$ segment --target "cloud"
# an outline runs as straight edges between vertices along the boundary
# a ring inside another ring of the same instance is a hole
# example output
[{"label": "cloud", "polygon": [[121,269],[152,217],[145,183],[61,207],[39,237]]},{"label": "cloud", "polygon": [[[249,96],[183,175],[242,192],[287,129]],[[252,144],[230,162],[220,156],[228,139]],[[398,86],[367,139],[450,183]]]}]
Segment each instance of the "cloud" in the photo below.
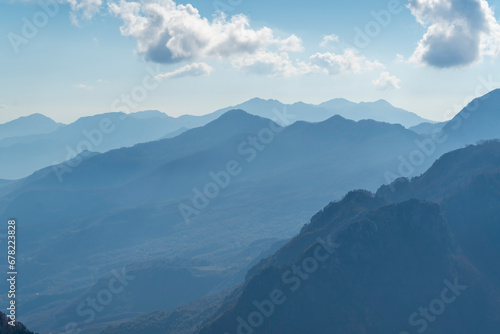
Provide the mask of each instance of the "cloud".
[{"label": "cloud", "polygon": [[280,46],[279,50],[285,52],[300,52],[304,50],[304,48],[302,44],[302,40],[297,36],[293,34],[294,35],[292,35],[286,39],[278,42],[281,46]]},{"label": "cloud", "polygon": [[192,60],[212,58],[227,59],[239,56],[255,55],[264,52],[269,52],[273,46],[284,51],[296,51],[301,49],[301,41],[297,36],[293,35],[283,40],[276,37],[271,29],[266,27],[257,30],[251,28],[249,19],[243,15],[236,15],[228,19],[224,14],[220,14],[211,21],[202,17],[196,8],[189,4],[185,5],[178,5],[172,0],[144,0],[140,2],[129,2],[122,0],[118,3],[109,3],[110,12],[122,19],[121,33],[126,36],[131,36],[137,40],[137,53],[144,56],[148,60],[160,63],[172,63]]},{"label": "cloud", "polygon": [[384,65],[377,61],[370,61],[365,57],[352,49],[346,49],[343,54],[337,54],[328,52],[326,53],[318,53],[310,57],[309,67],[311,68],[311,71],[321,71],[329,75],[334,75],[348,73],[359,73],[363,71],[370,71],[376,69],[384,68]]},{"label": "cloud", "polygon": [[493,11],[486,0],[410,0],[408,7],[421,25],[429,28],[419,43],[414,53],[410,59],[411,62],[442,68],[466,66],[478,61],[485,55],[500,56],[500,26],[495,18]]},{"label": "cloud", "polygon": [[90,20],[95,15],[100,12],[101,7],[103,3],[102,0],[67,0],[70,6],[72,11],[70,14],[70,18],[73,24],[78,25],[80,20],[81,19]]},{"label": "cloud", "polygon": [[206,63],[193,63],[193,64],[185,66],[174,71],[162,74],[156,76],[155,79],[159,80],[168,79],[173,79],[177,78],[188,77],[207,76],[211,74],[214,69]]},{"label": "cloud", "polygon": [[263,74],[278,77],[288,77],[299,74],[299,70],[294,66],[287,53],[285,52],[279,54],[270,52],[260,52],[250,56],[240,57],[232,62],[233,66],[239,69],[250,73],[259,74]]},{"label": "cloud", "polygon": [[376,88],[380,90],[386,91],[396,89],[400,89],[400,85],[399,84],[401,80],[395,76],[391,76],[389,72],[382,72],[379,78],[373,81],[373,83]]},{"label": "cloud", "polygon": [[321,47],[327,47],[332,44],[337,43],[341,40],[339,38],[337,35],[333,34],[324,36],[320,44]]},{"label": "cloud", "polygon": [[75,87],[80,89],[89,90],[93,90],[93,88],[94,87],[83,84],[76,84]]},{"label": "cloud", "polygon": [[0,109],[7,109],[7,106],[4,104],[0,104]]},{"label": "cloud", "polygon": [[396,54],[396,57],[395,62],[398,63],[405,63],[406,61],[404,56],[400,54]]}]

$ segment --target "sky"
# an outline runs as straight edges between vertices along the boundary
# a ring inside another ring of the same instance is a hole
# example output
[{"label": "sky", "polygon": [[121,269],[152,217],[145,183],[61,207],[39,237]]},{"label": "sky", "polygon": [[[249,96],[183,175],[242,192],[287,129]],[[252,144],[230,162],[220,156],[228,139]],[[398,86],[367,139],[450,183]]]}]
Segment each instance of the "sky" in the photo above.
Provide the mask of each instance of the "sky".
[{"label": "sky", "polygon": [[435,121],[448,120],[472,99],[500,86],[500,73],[496,67],[500,53],[500,18],[495,10],[500,0],[395,0],[307,1],[293,2],[281,0],[203,0],[184,1],[162,0],[21,0],[0,0],[0,123],[35,113],[41,113],[63,123],[69,123],[83,116],[120,111],[159,110],[175,117],[185,114],[201,115],[257,97],[291,103],[300,101],[316,104],[335,98],[345,98],[355,102],[385,99],[394,105]]}]

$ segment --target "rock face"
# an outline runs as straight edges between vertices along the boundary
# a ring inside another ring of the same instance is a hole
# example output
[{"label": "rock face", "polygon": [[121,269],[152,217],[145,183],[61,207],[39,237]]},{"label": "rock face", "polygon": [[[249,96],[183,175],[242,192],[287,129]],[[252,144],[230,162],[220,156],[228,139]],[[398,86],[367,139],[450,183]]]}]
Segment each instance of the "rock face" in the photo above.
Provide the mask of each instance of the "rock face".
[{"label": "rock face", "polygon": [[[317,238],[315,242],[309,244],[295,260],[284,265],[275,265],[272,260],[227,301],[228,308],[201,330],[201,334],[230,333],[397,333],[405,330],[429,328],[429,333],[470,333],[479,323],[484,332],[493,333],[498,323],[490,318],[491,310],[499,310],[498,299],[488,297],[490,291],[475,283],[479,276],[459,252],[438,205],[415,200],[385,206],[347,219],[318,220],[310,224],[324,225],[313,232],[306,232],[314,227],[309,225],[301,235],[286,247],[291,248],[302,243],[304,239]],[[419,307],[433,303],[441,307],[450,308],[449,312],[436,311],[429,316],[435,321],[426,320],[425,312],[419,313]],[[433,302],[446,289],[450,290],[455,285],[455,289],[448,297],[457,303]],[[358,193],[359,200],[368,202],[375,200]],[[329,246],[327,240],[335,240]],[[323,212],[325,219],[329,212]]]}]

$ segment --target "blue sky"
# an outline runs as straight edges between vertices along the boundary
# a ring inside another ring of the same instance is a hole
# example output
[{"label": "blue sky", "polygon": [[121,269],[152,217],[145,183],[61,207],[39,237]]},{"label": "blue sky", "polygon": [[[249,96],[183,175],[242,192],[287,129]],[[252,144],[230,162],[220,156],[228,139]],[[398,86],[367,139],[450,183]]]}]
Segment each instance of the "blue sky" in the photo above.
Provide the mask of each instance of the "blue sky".
[{"label": "blue sky", "polygon": [[[203,114],[256,97],[277,99],[288,104],[299,101],[318,103],[339,97],[357,101],[387,100],[397,106],[434,120],[450,119],[467,100],[500,86],[500,76],[496,67],[500,53],[500,31],[495,10],[500,1],[471,0],[353,1],[313,1],[303,2],[247,0],[195,1],[147,0],[134,2],[98,0],[61,0],[56,14],[49,17],[37,1],[0,1],[0,123],[38,111],[60,122],[70,122],[82,116],[121,110],[128,112],[155,108],[173,116],[185,114]],[[26,34],[26,22],[37,20],[37,31]],[[372,13],[384,13],[379,24]],[[372,35],[360,39],[359,29]],[[223,9],[226,17],[222,19],[215,9]]]}]

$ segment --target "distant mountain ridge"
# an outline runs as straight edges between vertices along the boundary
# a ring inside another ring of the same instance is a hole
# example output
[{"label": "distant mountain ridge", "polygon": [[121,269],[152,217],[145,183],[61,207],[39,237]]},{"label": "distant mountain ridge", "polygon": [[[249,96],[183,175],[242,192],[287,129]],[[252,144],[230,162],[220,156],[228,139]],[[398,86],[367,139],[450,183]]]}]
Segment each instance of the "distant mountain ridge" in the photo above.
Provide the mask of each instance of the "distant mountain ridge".
[{"label": "distant mountain ridge", "polygon": [[[119,113],[109,113],[83,117],[68,125],[59,124],[41,114],[35,114],[0,125],[0,160],[7,162],[0,166],[0,179],[16,179],[24,177],[37,170],[55,163],[60,163],[73,157],[83,149],[102,153],[114,149],[132,146],[136,144],[177,136],[187,129],[203,126],[215,120],[230,110],[240,109],[254,115],[274,120],[281,125],[289,125],[295,121],[322,122],[335,115],[354,120],[372,119],[378,121],[410,127],[428,121],[414,114],[395,107],[383,100],[367,103],[363,102],[358,104],[342,99],[335,99],[319,105],[313,105],[300,102],[288,105],[275,100],[266,100],[254,98],[239,105],[222,109],[202,116],[185,115],[175,118],[156,110],[149,110],[129,114]],[[107,133],[103,133],[99,122],[106,122],[109,128]],[[278,116],[281,112],[287,115],[286,122]]]},{"label": "distant mountain ridge", "polygon": [[0,140],[12,137],[20,137],[32,135],[45,134],[52,132],[64,125],[58,123],[47,117],[41,114],[36,113],[29,116],[22,117],[0,125]]},{"label": "distant mountain ridge", "polygon": [[356,103],[343,99],[335,99],[316,105],[299,102],[292,104],[284,104],[276,100],[264,100],[259,98],[255,98],[241,104],[219,110],[216,114],[232,109],[241,109],[256,115],[267,118],[273,118],[273,110],[286,110],[296,121],[321,122],[335,115],[339,115],[345,118],[357,121],[367,119],[394,124],[400,124],[408,128],[429,121],[415,114],[393,106],[388,102],[384,100],[380,100],[373,102],[366,102]]}]

